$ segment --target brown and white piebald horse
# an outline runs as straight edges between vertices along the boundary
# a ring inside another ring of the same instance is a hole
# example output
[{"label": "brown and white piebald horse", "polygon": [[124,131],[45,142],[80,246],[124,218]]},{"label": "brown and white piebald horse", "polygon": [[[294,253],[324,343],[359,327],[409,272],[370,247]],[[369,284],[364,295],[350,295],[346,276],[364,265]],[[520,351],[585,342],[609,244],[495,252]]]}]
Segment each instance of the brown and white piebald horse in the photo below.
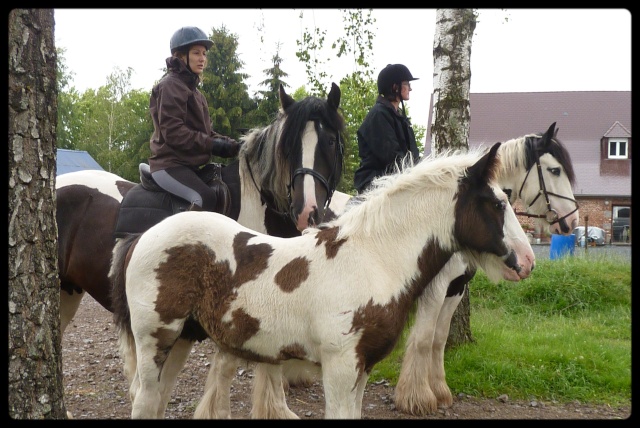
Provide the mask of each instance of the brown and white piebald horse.
[{"label": "brown and white piebald horse", "polygon": [[[259,232],[279,236],[299,236],[302,230],[309,226],[314,226],[331,217],[330,202],[341,203],[347,195],[334,193],[342,174],[344,120],[339,109],[341,90],[333,83],[327,99],[311,96],[297,102],[280,87],[281,110],[273,122],[266,127],[252,130],[243,137],[243,144],[236,160],[221,169],[222,179],[229,188],[231,203],[229,216],[243,225]],[[61,285],[60,299],[61,329],[63,334],[76,312],[84,295],[88,293],[107,310],[113,311],[108,275],[113,248],[116,241],[114,234],[121,201],[137,185],[109,172],[87,170],[60,175],[56,181],[59,274]]]},{"label": "brown and white piebald horse", "polygon": [[217,344],[221,352],[261,363],[272,379],[282,379],[281,363],[294,358],[321,367],[328,418],[360,418],[363,392],[371,369],[394,348],[413,304],[456,252],[474,267],[483,269],[491,280],[518,281],[529,276],[535,265],[535,256],[506,195],[494,181],[500,167],[497,142],[489,152],[473,152],[436,157],[375,181],[372,189],[363,196],[364,201],[346,211],[342,216],[317,228],[306,229],[300,237],[280,238],[259,233],[217,213],[187,212],[168,217],[139,236],[117,241],[110,274],[114,285],[114,317],[122,342],[132,345],[121,357],[138,361],[130,392],[133,418],[163,418],[174,381],[191,349],[185,339],[205,335]]},{"label": "brown and white piebald horse", "polygon": [[[416,312],[407,342],[394,398],[398,410],[410,414],[422,416],[436,412],[438,407],[449,407],[454,401],[445,377],[444,353],[452,317],[477,269],[465,261],[461,254],[454,254],[418,301]],[[533,217],[541,230],[547,229],[549,233],[565,235],[571,234],[579,220],[578,205],[572,192],[575,176],[570,156],[566,148],[558,138],[556,124],[552,123],[545,132],[529,134],[503,142],[498,151],[501,163],[497,178],[498,185],[506,192],[512,205],[519,201],[526,210],[515,213],[520,216]],[[284,397],[273,394],[275,379],[263,376],[263,372],[255,371],[252,416],[259,418],[285,418],[288,414]],[[288,383],[301,384],[313,382],[318,374],[307,366],[291,360],[283,366]],[[358,203],[358,197],[347,201],[343,198],[332,203],[333,211],[339,215],[348,207]],[[226,360],[223,354],[218,356],[211,368],[210,375],[221,373]],[[209,413],[218,416],[217,410]]]}]

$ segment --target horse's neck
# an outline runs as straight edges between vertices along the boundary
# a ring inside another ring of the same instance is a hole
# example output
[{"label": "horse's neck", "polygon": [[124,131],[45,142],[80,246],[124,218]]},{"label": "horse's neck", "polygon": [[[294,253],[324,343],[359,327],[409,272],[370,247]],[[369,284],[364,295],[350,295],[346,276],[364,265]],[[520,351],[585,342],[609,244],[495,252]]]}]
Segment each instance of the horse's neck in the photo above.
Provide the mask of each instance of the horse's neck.
[{"label": "horse's neck", "polygon": [[[367,249],[367,254],[375,258],[377,263],[384,264],[386,270],[393,272],[394,276],[404,278],[415,274],[416,260],[424,254],[425,246],[434,243],[431,250],[434,254],[438,252],[452,253],[455,245],[452,233],[453,227],[449,227],[443,219],[454,219],[453,204],[448,208],[436,201],[428,203],[406,194],[406,196],[392,195],[375,210],[360,206],[347,211],[340,217],[351,225],[344,230],[347,236],[353,233],[350,238],[356,241],[356,245]],[[346,223],[338,219],[339,224]]]},{"label": "horse's neck", "polygon": [[[266,202],[270,209],[277,211],[284,212],[288,204],[288,190],[285,184],[281,183],[281,172],[275,170],[278,166],[275,159],[273,159],[264,153],[260,151],[258,147],[255,147],[239,154],[240,168],[240,174],[243,186],[249,192],[255,192]],[[254,138],[265,139],[279,137],[275,130],[271,128]],[[263,161],[265,159],[272,159],[271,164]],[[265,144],[264,142],[260,143],[256,140],[253,144]],[[269,149],[263,147],[263,151]]]},{"label": "horse's neck", "polygon": [[262,202],[262,196],[260,192],[260,185],[257,177],[253,175],[251,170],[248,166],[245,158],[240,158],[239,173],[241,198],[239,215],[238,219],[238,223],[253,230],[263,233],[267,233],[265,222],[265,207]]}]

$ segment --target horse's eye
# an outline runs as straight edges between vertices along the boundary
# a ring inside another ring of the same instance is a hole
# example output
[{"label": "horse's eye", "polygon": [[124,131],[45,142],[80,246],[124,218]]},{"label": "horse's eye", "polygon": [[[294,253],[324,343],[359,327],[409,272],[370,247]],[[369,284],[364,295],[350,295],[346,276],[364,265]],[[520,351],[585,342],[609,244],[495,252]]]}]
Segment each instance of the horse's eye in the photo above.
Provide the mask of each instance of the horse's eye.
[{"label": "horse's eye", "polygon": [[556,176],[560,176],[561,173],[561,169],[558,167],[554,168],[548,168],[548,171],[552,174]]},{"label": "horse's eye", "polygon": [[336,144],[337,140],[335,137],[330,137],[329,140],[329,145],[332,146]]},{"label": "horse's eye", "polygon": [[496,203],[496,207],[498,211],[505,211],[506,209],[506,203],[503,201],[499,201]]}]

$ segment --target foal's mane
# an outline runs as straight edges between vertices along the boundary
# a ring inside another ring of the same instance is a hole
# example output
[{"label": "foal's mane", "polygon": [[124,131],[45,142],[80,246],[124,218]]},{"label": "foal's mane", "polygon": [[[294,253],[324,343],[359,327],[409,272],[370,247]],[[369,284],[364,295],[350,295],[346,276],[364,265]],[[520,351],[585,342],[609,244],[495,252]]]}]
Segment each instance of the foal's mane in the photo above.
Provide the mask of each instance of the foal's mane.
[{"label": "foal's mane", "polygon": [[355,204],[337,219],[331,222],[325,226],[338,225],[348,234],[357,229],[372,230],[379,229],[381,224],[385,223],[384,218],[389,215],[389,207],[394,203],[389,201],[401,192],[406,194],[402,209],[415,210],[424,205],[429,198],[428,204],[435,204],[439,203],[431,199],[436,197],[430,190],[437,189],[449,191],[452,199],[459,188],[459,180],[466,176],[467,168],[475,164],[485,153],[483,148],[473,148],[466,152],[454,151],[444,151],[437,154],[431,154],[412,167],[408,159],[396,168],[395,173],[379,177],[374,179],[369,189],[357,197],[362,203]]},{"label": "foal's mane", "polygon": [[565,146],[557,137],[553,137],[546,146],[542,142],[543,133],[537,134],[529,134],[506,141],[499,147],[499,154],[502,164],[503,170],[513,170],[520,169],[523,165],[525,170],[527,170],[534,166],[536,159],[546,153],[551,154],[560,164],[563,168],[571,184],[575,185],[575,174],[569,153]]},{"label": "foal's mane", "polygon": [[313,96],[309,96],[292,104],[285,111],[279,110],[274,120],[264,128],[254,128],[245,135],[243,147],[239,156],[251,165],[251,171],[256,182],[262,189],[272,193],[277,211],[284,212],[288,211],[288,205],[287,190],[294,171],[299,165],[295,164],[301,160],[301,136],[309,120],[317,120],[339,133],[343,134],[345,126],[344,120],[337,110],[330,107],[327,100]]}]

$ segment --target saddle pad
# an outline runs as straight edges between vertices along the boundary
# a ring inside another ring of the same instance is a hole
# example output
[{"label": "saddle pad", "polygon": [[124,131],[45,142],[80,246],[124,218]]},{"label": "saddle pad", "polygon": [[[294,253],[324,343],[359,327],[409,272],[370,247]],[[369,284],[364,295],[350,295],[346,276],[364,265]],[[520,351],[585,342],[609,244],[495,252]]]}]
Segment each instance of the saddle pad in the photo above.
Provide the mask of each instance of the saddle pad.
[{"label": "saddle pad", "polygon": [[141,184],[136,184],[125,196],[121,204],[114,232],[114,238],[122,238],[129,234],[141,234],[154,225],[177,212],[186,210],[189,204],[183,200],[179,201],[166,192],[153,192],[144,189]]}]

